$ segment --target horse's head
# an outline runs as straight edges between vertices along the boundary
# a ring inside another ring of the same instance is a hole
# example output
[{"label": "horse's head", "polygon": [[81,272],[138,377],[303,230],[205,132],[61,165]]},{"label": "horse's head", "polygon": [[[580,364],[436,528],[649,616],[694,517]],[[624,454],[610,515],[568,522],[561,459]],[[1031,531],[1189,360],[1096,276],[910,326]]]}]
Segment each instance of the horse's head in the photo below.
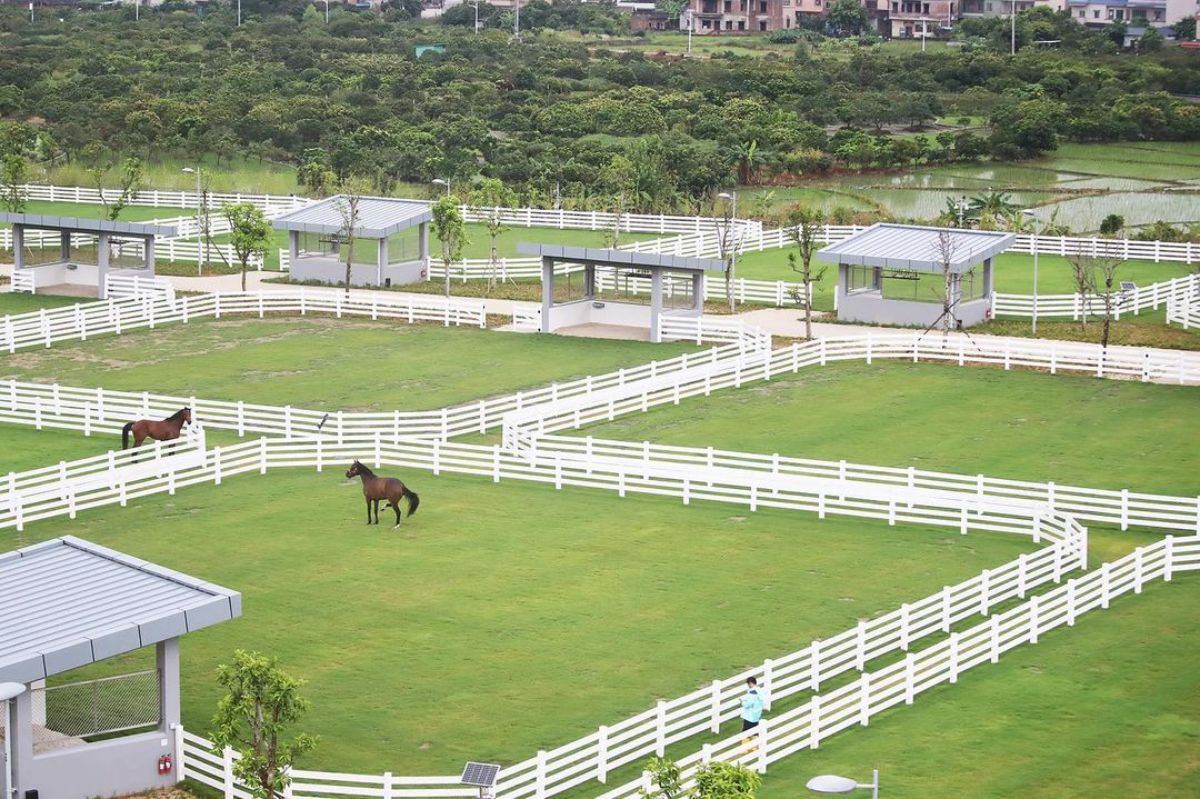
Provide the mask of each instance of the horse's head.
[{"label": "horse's head", "polygon": [[181,412],[183,423],[189,424],[192,423],[192,410],[188,407],[184,407]]},{"label": "horse's head", "polygon": [[346,473],[346,478],[352,478],[363,474],[363,465],[358,461],[356,459]]}]

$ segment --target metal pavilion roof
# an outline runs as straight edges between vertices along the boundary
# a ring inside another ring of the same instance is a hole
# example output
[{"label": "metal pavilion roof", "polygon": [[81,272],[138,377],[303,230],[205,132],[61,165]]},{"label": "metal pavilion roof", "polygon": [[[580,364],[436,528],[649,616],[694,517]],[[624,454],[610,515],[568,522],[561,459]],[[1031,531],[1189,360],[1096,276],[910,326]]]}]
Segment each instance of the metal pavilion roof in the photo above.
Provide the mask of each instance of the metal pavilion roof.
[{"label": "metal pavilion roof", "polygon": [[163,225],[84,218],[5,212],[0,212],[0,223],[18,224],[41,229],[67,230],[87,234],[107,233],[145,237],[154,236],[167,237],[176,236],[176,227]]},{"label": "metal pavilion roof", "polygon": [[719,259],[686,257],[652,253],[640,253],[627,250],[539,244],[519,242],[517,248],[520,253],[551,258],[555,260],[618,266],[626,266],[646,268],[663,268],[680,271],[724,271],[726,265]]},{"label": "metal pavilion roof", "polygon": [[127,652],[241,616],[241,594],[74,537],[69,536],[0,554],[0,681],[30,682]]},{"label": "metal pavilion roof", "polygon": [[865,230],[824,248],[817,253],[818,259],[832,263],[940,273],[943,268],[940,234],[949,234],[950,270],[956,273],[966,272],[978,264],[1008,249],[1016,240],[1016,235],[1011,233],[878,223]]},{"label": "metal pavilion roof", "polygon": [[[353,233],[354,237],[381,239],[408,228],[430,221],[432,217],[431,204],[424,201],[378,197],[362,197],[358,203],[356,225]],[[344,214],[348,204],[345,195],[338,195],[310,204],[272,219],[273,229],[323,234],[335,234],[343,232],[345,225]]]}]

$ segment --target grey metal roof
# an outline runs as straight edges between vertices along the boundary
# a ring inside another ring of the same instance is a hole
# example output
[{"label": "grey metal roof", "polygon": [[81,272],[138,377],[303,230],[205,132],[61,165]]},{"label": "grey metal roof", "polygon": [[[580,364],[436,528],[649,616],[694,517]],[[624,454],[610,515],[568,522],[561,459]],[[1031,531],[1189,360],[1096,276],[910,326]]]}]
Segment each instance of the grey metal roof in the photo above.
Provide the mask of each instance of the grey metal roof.
[{"label": "grey metal roof", "polygon": [[721,259],[685,257],[654,253],[641,253],[618,249],[590,248],[574,246],[552,245],[519,242],[516,247],[520,253],[552,258],[557,261],[566,261],[604,265],[629,266],[648,268],[668,268],[674,270],[699,271],[725,271],[725,264]]},{"label": "grey metal roof", "polygon": [[[430,221],[432,217],[431,204],[425,201],[377,197],[362,197],[358,203],[356,225],[352,235],[362,238],[384,238],[402,230]],[[273,218],[272,225],[274,229],[323,234],[336,234],[342,232],[345,226],[343,214],[347,207],[345,195],[336,195]]]},{"label": "grey metal roof", "polygon": [[0,555],[0,681],[30,682],[241,616],[241,594],[74,537],[66,536]]},{"label": "grey metal roof", "polygon": [[151,236],[172,237],[177,234],[176,227],[163,225],[84,218],[5,212],[0,212],[0,223],[19,224],[35,228],[65,230],[89,234],[95,234],[103,232],[147,237]]},{"label": "grey metal roof", "polygon": [[932,272],[942,272],[943,266],[939,233],[949,233],[951,250],[950,267],[952,272],[959,273],[967,271],[977,264],[1006,250],[1016,241],[1016,235],[1011,233],[878,223],[865,230],[824,248],[817,253],[818,259],[832,263]]}]

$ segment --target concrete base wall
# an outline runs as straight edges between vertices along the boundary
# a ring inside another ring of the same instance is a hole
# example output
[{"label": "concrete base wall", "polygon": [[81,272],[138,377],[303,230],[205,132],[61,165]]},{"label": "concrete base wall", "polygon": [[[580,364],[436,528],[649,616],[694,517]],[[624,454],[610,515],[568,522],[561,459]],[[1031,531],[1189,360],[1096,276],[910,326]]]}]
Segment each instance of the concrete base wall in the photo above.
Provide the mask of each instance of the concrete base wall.
[{"label": "concrete base wall", "polygon": [[[422,281],[426,277],[424,264],[418,261],[387,265],[382,270],[382,280],[375,264],[353,263],[351,270],[351,285],[368,287],[394,285],[404,285]],[[315,281],[332,284],[341,284],[345,277],[345,264],[332,258],[300,257],[291,263],[289,271],[292,279],[300,282]]]},{"label": "concrete base wall", "polygon": [[[601,324],[621,326],[649,328],[651,323],[651,308],[647,305],[608,301],[579,300],[573,302],[552,306],[550,318],[550,333],[563,328],[584,324]],[[700,310],[689,310],[672,309],[663,311],[663,315],[682,316],[700,316]],[[600,308],[594,307],[594,303],[604,305]]]},{"label": "concrete base wall", "polygon": [[[942,303],[933,303],[888,299],[875,292],[839,293],[837,317],[839,321],[913,327],[928,327],[938,321],[942,314]],[[952,314],[961,321],[964,327],[969,327],[986,321],[990,300],[984,299],[959,304],[952,309]]]},{"label": "concrete base wall", "polygon": [[[46,799],[86,799],[124,795],[175,784],[178,760],[171,733],[153,732],[95,743],[35,756],[28,775],[22,775],[18,784],[22,792],[35,789]],[[158,758],[163,755],[171,755],[176,765],[168,775],[157,774]]]}]

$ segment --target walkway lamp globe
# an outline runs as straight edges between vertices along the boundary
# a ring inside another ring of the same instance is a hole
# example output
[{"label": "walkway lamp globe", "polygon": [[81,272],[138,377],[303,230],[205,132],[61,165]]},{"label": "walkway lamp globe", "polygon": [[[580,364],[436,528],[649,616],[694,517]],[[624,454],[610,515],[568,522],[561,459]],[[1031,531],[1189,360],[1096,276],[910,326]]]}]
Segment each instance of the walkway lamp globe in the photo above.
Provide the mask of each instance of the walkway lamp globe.
[{"label": "walkway lamp globe", "polygon": [[[0,701],[3,705],[4,719],[4,729],[8,730],[10,718],[8,711],[8,705],[9,701],[16,698],[25,692],[26,688],[23,684],[12,682],[0,682]],[[17,793],[13,787],[12,768],[12,734],[6,734],[4,741],[4,784],[8,795],[4,799],[9,799]]]},{"label": "walkway lamp globe", "polygon": [[820,794],[847,794],[859,789],[871,789],[873,799],[878,799],[879,793],[879,773],[877,769],[873,771],[873,782],[864,784],[853,779],[837,775],[820,775],[812,778],[806,783],[806,787],[809,791]]},{"label": "walkway lamp globe", "polygon": [[451,187],[451,184],[449,179],[436,178],[431,181],[432,185],[444,186],[446,196],[449,196]]},{"label": "walkway lamp globe", "polygon": [[1038,299],[1038,232],[1037,227],[1038,217],[1033,209],[1023,209],[1021,212],[1024,217],[1033,220],[1031,249],[1033,253],[1033,289],[1032,302],[1033,306],[1032,319],[1032,333],[1035,337],[1037,333]]}]

